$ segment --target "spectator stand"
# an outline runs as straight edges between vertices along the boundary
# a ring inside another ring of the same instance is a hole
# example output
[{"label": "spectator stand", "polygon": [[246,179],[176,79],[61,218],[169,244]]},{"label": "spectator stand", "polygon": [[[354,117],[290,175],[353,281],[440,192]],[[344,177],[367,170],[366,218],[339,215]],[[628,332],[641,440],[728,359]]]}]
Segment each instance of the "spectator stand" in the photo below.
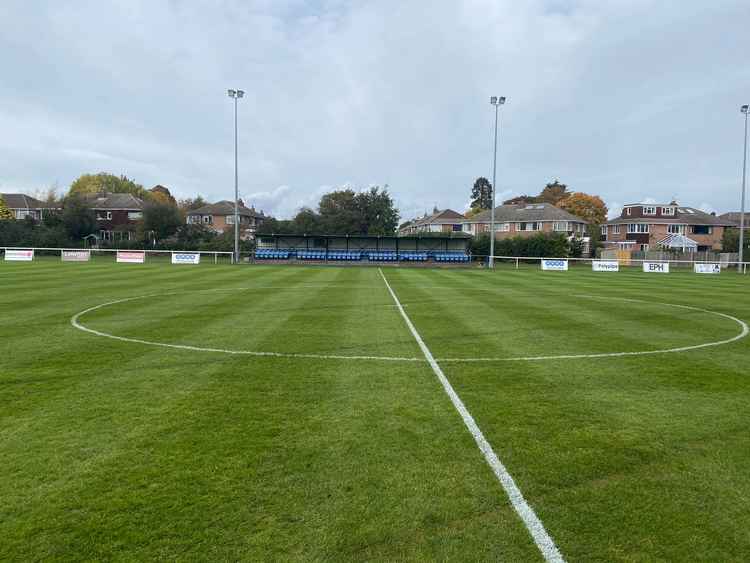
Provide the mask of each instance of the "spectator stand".
[{"label": "spectator stand", "polygon": [[257,248],[250,262],[261,263],[303,263],[353,265],[392,265],[437,266],[469,265],[471,261],[469,250],[470,235],[462,233],[451,233],[446,235],[383,236],[351,235],[293,235],[285,234],[257,235]]}]

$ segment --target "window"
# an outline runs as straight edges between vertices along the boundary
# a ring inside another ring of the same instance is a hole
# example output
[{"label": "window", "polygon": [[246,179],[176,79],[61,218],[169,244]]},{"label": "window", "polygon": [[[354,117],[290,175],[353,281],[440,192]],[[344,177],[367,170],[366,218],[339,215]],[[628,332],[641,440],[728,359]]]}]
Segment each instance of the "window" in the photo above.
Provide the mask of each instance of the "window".
[{"label": "window", "polygon": [[225,223],[229,225],[233,225],[234,223],[234,216],[232,215],[229,215],[225,216]]},{"label": "window", "polygon": [[495,231],[498,232],[506,232],[510,231],[510,224],[508,223],[499,223],[495,225]]},{"label": "window", "polygon": [[539,230],[539,224],[536,222],[522,222],[518,224],[518,230],[521,231],[534,231]]},{"label": "window", "polygon": [[649,249],[649,244],[641,244],[640,246],[640,250],[643,252],[647,252]]},{"label": "window", "polygon": [[142,218],[142,212],[138,211],[136,212],[128,212],[127,216],[129,221],[130,220],[138,220]]},{"label": "window", "polygon": [[625,211],[626,211],[626,215],[630,216],[631,214],[631,208],[629,207],[627,207]]},{"label": "window", "polygon": [[601,226],[601,234],[602,236],[606,236],[607,234],[607,227],[608,226],[605,225]]},{"label": "window", "polygon": [[685,225],[671,224],[669,225],[668,226],[668,233],[673,234],[684,234],[685,232]]},{"label": "window", "polygon": [[695,234],[707,235],[712,234],[712,226],[706,225],[696,225],[692,226],[692,233]]},{"label": "window", "polygon": [[673,207],[662,207],[662,215],[665,216],[673,216],[675,213],[675,208]]},{"label": "window", "polygon": [[[460,224],[451,224],[452,232],[460,232],[462,229],[462,225]],[[255,226],[255,221],[253,221],[251,226]]]},{"label": "window", "polygon": [[627,233],[649,233],[649,225],[644,223],[638,223],[636,224],[628,224]]},{"label": "window", "polygon": [[[553,226],[553,230],[556,231],[562,231],[566,232],[569,230],[568,226],[568,222],[554,222]],[[602,228],[606,229],[606,226]],[[606,232],[602,233],[606,235]]]},{"label": "window", "polygon": [[618,224],[612,226],[613,230],[613,234],[620,234],[620,225]]},{"label": "window", "polygon": [[202,222],[205,224],[212,224],[212,216],[210,215],[204,215],[206,216],[202,216]]},{"label": "window", "polygon": [[656,215],[656,207],[654,206],[644,206],[643,209],[643,214],[646,215]]}]

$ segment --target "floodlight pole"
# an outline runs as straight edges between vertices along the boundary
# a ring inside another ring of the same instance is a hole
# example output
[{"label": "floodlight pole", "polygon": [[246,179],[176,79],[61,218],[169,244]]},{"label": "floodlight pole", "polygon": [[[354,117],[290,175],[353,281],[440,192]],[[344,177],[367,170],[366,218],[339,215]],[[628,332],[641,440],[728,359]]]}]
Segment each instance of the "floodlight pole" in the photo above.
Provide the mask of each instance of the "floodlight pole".
[{"label": "floodlight pole", "polygon": [[743,270],[744,239],[745,217],[746,178],[747,158],[748,128],[748,121],[749,105],[743,105],[740,110],[744,115],[744,135],[743,158],[742,187],[741,201],[740,220],[739,245],[739,259],[738,270],[741,274]]},{"label": "floodlight pole", "polygon": [[488,262],[488,267],[492,269],[494,266],[495,229],[496,183],[497,152],[498,130],[498,126],[499,106],[505,104],[506,97],[500,97],[492,96],[489,101],[495,108],[494,142],[493,163],[493,176],[491,189],[492,193],[490,229],[490,254]]},{"label": "floodlight pole", "polygon": [[244,97],[244,91],[240,90],[229,89],[228,94],[234,101],[234,149],[235,171],[235,186],[234,209],[234,255],[235,263],[240,263],[239,244],[239,213],[238,204],[239,200],[238,185],[238,136],[237,105],[238,99]]}]

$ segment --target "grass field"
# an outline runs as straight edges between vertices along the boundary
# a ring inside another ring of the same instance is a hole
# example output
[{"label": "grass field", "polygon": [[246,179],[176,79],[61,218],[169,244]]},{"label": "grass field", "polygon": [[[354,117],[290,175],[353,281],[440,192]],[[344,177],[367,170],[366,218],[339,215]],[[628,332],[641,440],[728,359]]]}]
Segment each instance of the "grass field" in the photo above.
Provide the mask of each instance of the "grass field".
[{"label": "grass field", "polygon": [[[410,331],[377,268],[75,264],[42,261],[28,264],[0,263],[0,560],[381,560],[536,561],[543,557]],[[738,338],[750,316],[750,276],[722,275],[565,272],[402,269],[383,268],[383,274],[427,347],[567,561],[744,561],[750,552],[750,338]],[[678,352],[611,356],[606,354],[688,348]]]}]

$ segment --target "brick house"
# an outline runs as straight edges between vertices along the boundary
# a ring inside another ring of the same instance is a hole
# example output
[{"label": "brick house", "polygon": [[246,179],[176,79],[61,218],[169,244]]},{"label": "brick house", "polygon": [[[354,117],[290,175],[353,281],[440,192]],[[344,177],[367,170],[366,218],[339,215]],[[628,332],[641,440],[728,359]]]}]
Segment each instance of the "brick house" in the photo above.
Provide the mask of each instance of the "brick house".
[{"label": "brick house", "polygon": [[12,193],[0,193],[5,204],[13,214],[15,219],[20,220],[30,217],[36,221],[40,221],[45,214],[55,210],[59,210],[59,207],[43,202],[33,197],[24,194]]},{"label": "brick house", "polygon": [[[495,221],[496,239],[501,239],[518,236],[531,236],[540,232],[545,233],[560,233],[570,237],[583,238],[586,234],[587,222],[572,214],[549,203],[524,203],[502,205],[495,208]],[[475,236],[490,231],[491,210],[487,210],[463,221],[463,231]]]},{"label": "brick house", "polygon": [[399,236],[405,236],[427,232],[440,233],[461,232],[463,222],[467,219],[464,215],[453,210],[449,209],[442,210],[434,209],[432,214],[417,218],[403,225],[399,229]]},{"label": "brick house", "polygon": [[607,247],[642,251],[657,248],[672,235],[682,235],[694,243],[700,252],[722,249],[722,238],[725,227],[732,227],[733,223],[695,208],[682,206],[673,201],[668,204],[650,204],[640,203],[624,205],[620,217],[611,220],[601,227],[602,240]]},{"label": "brick house", "polygon": [[95,212],[99,231],[98,233],[99,239],[104,241],[129,240],[135,239],[138,222],[142,219],[144,203],[140,198],[128,193],[99,193],[86,196],[87,206]]},{"label": "brick house", "polygon": [[[188,212],[186,220],[187,224],[201,224],[218,233],[222,233],[229,229],[234,229],[234,202],[225,200],[210,204]],[[253,208],[248,208],[241,204],[238,209],[238,213],[240,221],[240,237],[244,240],[251,240],[255,235],[257,229],[267,217],[262,212],[258,212]]]}]

